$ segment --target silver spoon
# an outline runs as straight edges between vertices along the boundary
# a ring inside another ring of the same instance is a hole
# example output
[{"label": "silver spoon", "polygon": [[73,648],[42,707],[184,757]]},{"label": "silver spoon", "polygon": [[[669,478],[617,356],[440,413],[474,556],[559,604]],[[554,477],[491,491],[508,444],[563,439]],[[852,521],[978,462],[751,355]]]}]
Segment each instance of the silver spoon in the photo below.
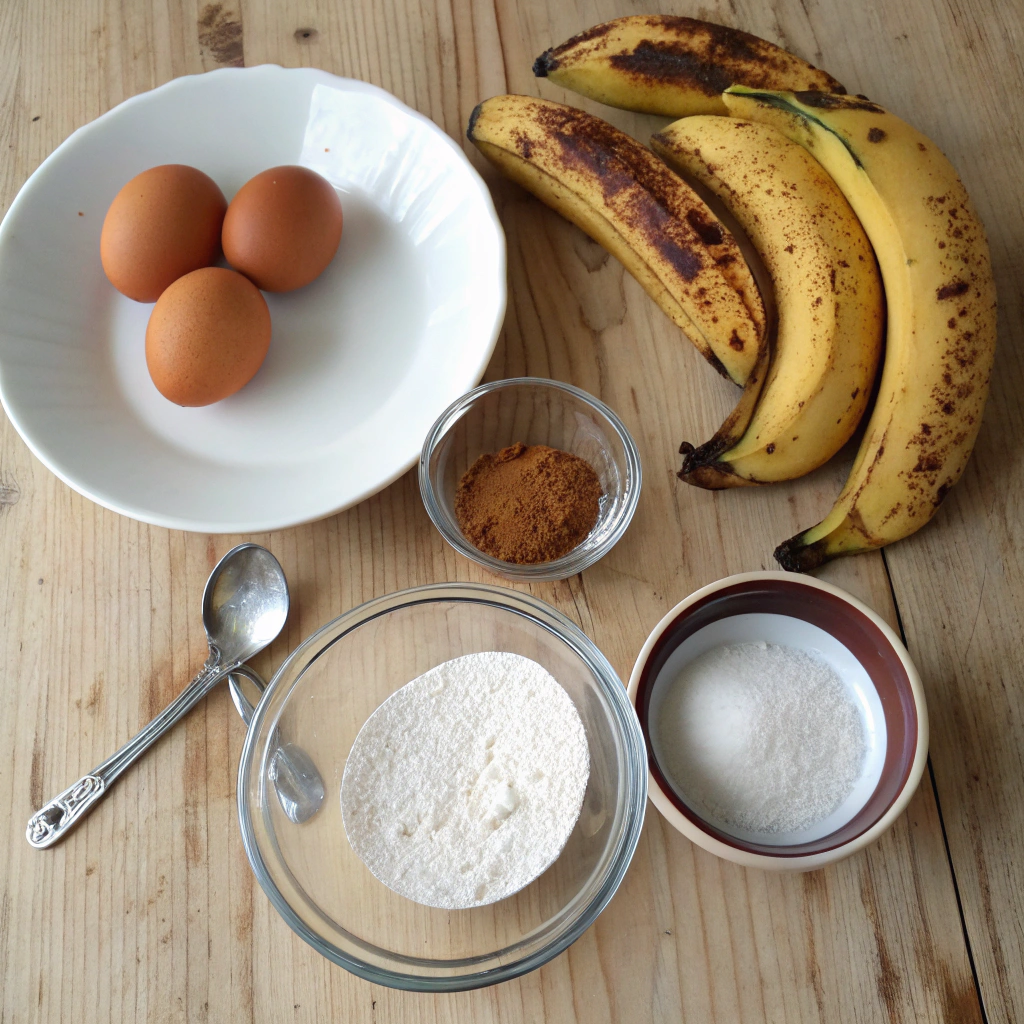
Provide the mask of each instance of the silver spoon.
[{"label": "silver spoon", "polygon": [[[325,794],[324,783],[312,759],[302,748],[291,742],[280,744],[276,729],[271,741],[276,747],[268,771],[269,780],[274,782],[279,801],[287,817],[295,824],[302,824],[316,814],[323,802]],[[247,666],[242,666],[229,677],[229,689],[236,708],[248,727],[254,713],[254,705],[242,688],[243,677],[251,681],[261,695],[266,686],[261,677]]]},{"label": "silver spoon", "polygon": [[25,836],[32,847],[43,849],[62,839],[105,794],[115,779],[198,703],[216,684],[273,641],[282,629],[288,614],[289,596],[285,575],[276,558],[266,549],[255,544],[241,544],[225,554],[208,577],[203,597],[203,621],[211,652],[201,672],[171,704],[116,753],[41,808],[29,821]]}]

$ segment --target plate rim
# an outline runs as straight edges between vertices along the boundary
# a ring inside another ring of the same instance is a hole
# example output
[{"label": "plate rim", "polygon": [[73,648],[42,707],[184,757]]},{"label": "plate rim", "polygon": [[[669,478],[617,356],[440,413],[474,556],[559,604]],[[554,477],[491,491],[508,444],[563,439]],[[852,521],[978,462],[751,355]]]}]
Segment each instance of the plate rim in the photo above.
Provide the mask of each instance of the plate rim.
[{"label": "plate rim", "polygon": [[[482,200],[497,242],[497,301],[489,340],[462,394],[479,384],[495,351],[507,308],[507,249],[505,236],[489,187],[460,146],[440,125],[383,88],[363,80],[337,75],[319,68],[288,68],[272,62],[238,68],[225,68],[179,76],[123,100],[69,134],[40,163],[20,187],[0,222],[0,259],[17,212],[31,201],[33,187],[60,153],[80,136],[103,128],[103,123],[125,107],[144,103],[155,94],[172,92],[203,78],[266,74],[311,77],[330,84],[342,83],[344,90],[372,94],[433,132],[463,161]],[[0,358],[0,404],[14,428],[33,456],[68,487],[92,502],[118,514],[152,526],[208,534],[244,534],[269,532],[317,522],[353,507],[390,486],[418,463],[422,438],[406,461],[381,481],[335,505],[295,515],[222,521],[168,514],[134,506],[102,493],[55,465],[40,448],[11,406]]]}]

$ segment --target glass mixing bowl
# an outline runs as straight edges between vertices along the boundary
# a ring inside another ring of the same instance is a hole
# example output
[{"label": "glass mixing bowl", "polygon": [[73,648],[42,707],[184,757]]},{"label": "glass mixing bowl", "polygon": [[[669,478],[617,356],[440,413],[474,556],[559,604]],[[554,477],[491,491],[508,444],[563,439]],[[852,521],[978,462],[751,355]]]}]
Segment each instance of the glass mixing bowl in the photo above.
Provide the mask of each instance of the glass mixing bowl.
[{"label": "glass mixing bowl", "polygon": [[[290,927],[324,956],[371,982],[420,992],[464,990],[505,981],[535,969],[562,952],[590,926],[615,893],[632,858],[642,828],[647,792],[647,762],[644,740],[624,686],[602,653],[576,625],[547,604],[519,592],[480,584],[451,583],[422,587],[375,599],[335,619],[303,643],[279,669],[260,702],[247,735],[240,764],[237,794],[244,846],[259,883]],[[538,878],[513,896],[487,906],[454,911],[429,908],[399,896],[374,878],[349,845],[342,821],[339,790],[347,756],[359,729],[374,710],[399,687],[443,661],[481,651],[507,651],[530,657],[548,670],[572,698],[583,722],[590,751],[591,772],[580,817],[560,857]],[[268,766],[278,743],[296,742],[313,758],[325,782],[326,800],[317,815],[300,826],[288,821],[268,779]]]}]

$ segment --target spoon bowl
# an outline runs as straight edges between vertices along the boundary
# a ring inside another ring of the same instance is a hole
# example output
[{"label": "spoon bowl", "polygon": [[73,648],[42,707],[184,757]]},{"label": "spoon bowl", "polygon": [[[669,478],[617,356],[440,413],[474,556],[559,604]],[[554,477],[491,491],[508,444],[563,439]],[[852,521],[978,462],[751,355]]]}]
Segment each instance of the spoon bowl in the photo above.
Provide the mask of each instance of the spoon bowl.
[{"label": "spoon bowl", "polygon": [[257,544],[245,543],[230,550],[215,567],[207,581],[203,597],[203,622],[211,649],[218,651],[223,662],[238,663],[246,662],[275,639],[283,627],[289,611],[289,594],[286,579],[280,564],[271,552]]},{"label": "spoon bowl", "polygon": [[[280,737],[276,736],[277,750],[268,768],[268,777],[274,784],[281,806],[289,820],[296,824],[301,824],[313,817],[323,804],[325,793],[324,783],[314,762],[302,747],[290,742],[280,743]],[[243,688],[243,678],[252,684],[257,693],[256,703],[261,699],[266,684],[258,674],[248,666],[240,666],[236,673],[229,674],[229,690],[234,705],[248,728],[255,713],[255,706]]]}]

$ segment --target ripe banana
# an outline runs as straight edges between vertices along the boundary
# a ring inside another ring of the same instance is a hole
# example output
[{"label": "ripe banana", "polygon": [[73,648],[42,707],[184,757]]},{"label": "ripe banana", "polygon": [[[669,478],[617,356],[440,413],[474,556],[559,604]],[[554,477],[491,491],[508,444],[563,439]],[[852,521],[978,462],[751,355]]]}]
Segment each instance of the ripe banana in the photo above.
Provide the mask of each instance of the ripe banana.
[{"label": "ripe banana", "polygon": [[594,27],[541,54],[533,64],[534,75],[549,78],[555,84],[615,107],[679,118],[695,114],[727,114],[720,94],[733,83],[765,89],[817,90],[830,93],[845,93],[845,89],[834,78],[772,43],[736,29],[684,17],[660,15],[641,15],[620,18]]},{"label": "ripe banana", "polygon": [[659,305],[719,371],[745,388],[740,410],[748,417],[767,368],[766,318],[761,297],[735,240],[693,190],[644,146],[602,120],[576,109],[529,96],[498,96],[481,103],[472,114],[467,134],[484,155],[507,175],[586,232],[620,260]]},{"label": "ripe banana", "polygon": [[887,299],[888,319],[885,361],[875,406],[849,478],[832,511],[823,522],[781,544],[774,554],[785,569],[807,571],[838,555],[876,548],[907,536],[925,524],[962,473],[977,436],[988,391],[996,337],[996,297],[985,233],[957,172],[932,141],[895,116],[863,98],[769,92],[734,87],[723,98],[731,114],[772,125],[810,151],[836,181],[860,219],[878,257]]},{"label": "ripe banana", "polygon": [[874,255],[857,217],[827,172],[802,148],[769,126],[725,117],[699,116],[680,119],[651,139],[652,149],[675,169],[701,182],[720,198],[750,238],[773,280],[777,307],[777,329],[768,374],[749,425],[741,438],[730,443],[729,427],[695,450],[690,444],[679,477],[700,487],[719,488],[792,479],[812,471],[833,456],[852,435],[867,405],[880,356],[885,320],[884,300]]}]

